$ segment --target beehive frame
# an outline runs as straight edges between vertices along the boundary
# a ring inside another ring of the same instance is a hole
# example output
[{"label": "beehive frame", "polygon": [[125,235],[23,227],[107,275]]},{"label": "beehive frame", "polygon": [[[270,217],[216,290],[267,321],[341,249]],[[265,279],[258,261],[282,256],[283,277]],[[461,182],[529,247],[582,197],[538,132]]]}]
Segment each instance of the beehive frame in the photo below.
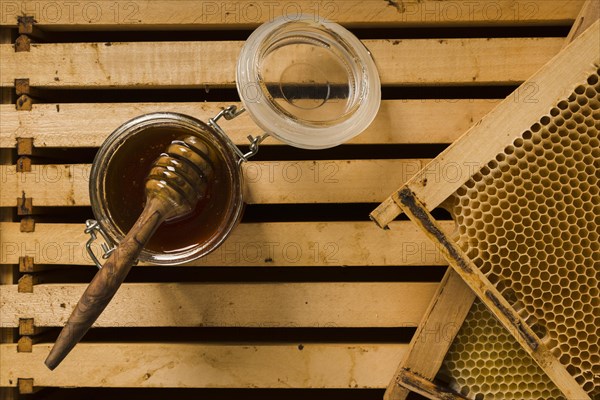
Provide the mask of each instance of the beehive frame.
[{"label": "beehive frame", "polygon": [[[448,165],[460,165],[462,159],[462,174],[468,179],[457,182],[459,186],[464,183],[471,182],[469,188],[475,187],[472,176],[481,178],[482,175],[490,177],[493,169],[498,167],[498,163],[506,161],[503,159],[489,163],[489,158],[477,158],[477,153],[498,152],[492,155],[492,161],[499,154],[507,152],[511,154],[517,150],[523,158],[526,151],[521,147],[530,145],[529,141],[533,139],[540,143],[544,125],[550,124],[552,118],[560,119],[561,112],[569,118],[574,118],[576,121],[559,121],[558,127],[554,127],[553,132],[545,131],[544,140],[557,141],[551,138],[552,133],[556,133],[563,124],[582,123],[590,129],[599,129],[595,120],[598,116],[597,108],[598,97],[595,86],[598,82],[597,74],[598,62],[598,22],[585,34],[585,38],[578,40],[579,45],[573,45],[533,77],[529,82],[536,82],[546,95],[541,102],[531,107],[518,108],[506,102],[501,105],[420,173],[418,178],[411,180],[404,189],[395,194],[372,214],[373,219],[382,226],[386,226],[386,221],[392,219],[402,210],[408,211],[425,228],[430,228],[431,238],[448,246],[447,250],[451,250],[452,242],[448,240],[446,235],[436,236],[434,232],[435,221],[429,220],[428,212],[418,205],[419,201],[415,197],[412,192],[418,193],[417,197],[426,203],[428,209],[432,209],[440,203],[446,195],[457,189],[456,185],[457,181],[443,184],[428,184],[428,178],[435,177],[435,172]],[[564,376],[565,368],[557,365],[557,358],[547,353],[548,357],[543,360],[538,357],[539,351],[545,344],[539,343],[543,346],[534,345],[537,349],[535,353],[530,352],[538,362],[569,398],[585,398],[585,394],[575,383],[573,379]],[[506,302],[494,292],[494,284],[498,282],[494,277],[494,282],[489,282],[485,276],[478,269],[481,263],[476,266],[471,264],[472,270],[480,276],[474,281],[467,280],[473,288],[479,288],[478,294],[487,305],[491,307],[499,319],[506,317]],[[567,58],[581,55],[581,46],[583,42],[589,42],[589,58],[576,60],[577,67],[568,71],[571,75],[567,82],[561,82],[560,86],[543,80],[556,73],[560,76],[560,71],[566,72],[565,65],[560,66],[562,57],[564,63],[569,61],[565,58],[565,53],[571,53]],[[510,306],[511,321],[504,320],[506,326],[513,326],[511,331],[524,347],[532,348],[531,344],[527,346],[528,337],[535,339],[535,335],[527,331],[527,325]],[[448,257],[449,261],[465,278],[468,274],[458,266],[463,261],[469,263],[470,259],[466,257],[460,260],[460,248],[455,248],[450,252],[455,251],[454,265],[452,260],[453,256]],[[530,126],[521,130],[516,128],[514,122],[526,124],[527,115],[545,115],[550,113],[539,121],[529,121]],[[468,174],[466,167],[474,164],[485,167],[477,174]],[[577,112],[577,107],[588,106],[587,115],[575,117],[572,115]],[[584,380],[581,374],[577,378],[589,392],[592,383]],[[591,154],[595,146],[576,145],[576,151],[584,148]],[[438,301],[430,312],[448,306],[442,301]],[[401,398],[399,393],[393,394],[395,383],[388,393],[388,398]],[[453,321],[461,321],[465,311],[463,307]],[[414,367],[414,362],[409,356],[402,364]],[[494,148],[496,144],[502,146],[502,140],[509,145],[503,149]],[[526,132],[522,139],[513,135],[517,132]],[[504,127],[493,125],[499,121],[508,122]],[[567,102],[558,102],[562,99],[566,99],[572,103],[571,111]],[[441,362],[439,348],[435,362]],[[432,379],[431,371],[420,372],[425,376],[429,375]],[[577,129],[581,133],[587,131],[582,127]],[[597,196],[593,189],[590,190],[591,196]],[[521,166],[527,166],[526,161],[522,159]],[[471,242],[464,245],[472,250]],[[511,113],[511,118],[502,118],[507,116],[506,112]],[[571,366],[571,374],[578,375]],[[478,138],[482,139],[478,147],[476,143]],[[466,299],[464,304],[470,305],[471,301]],[[592,145],[598,139],[592,137]],[[445,279],[449,281],[455,277],[450,276]],[[563,355],[563,364],[568,362]],[[564,92],[571,91],[577,86],[574,93]],[[462,195],[466,194],[466,190],[462,188]],[[548,109],[540,110],[539,105]],[[412,202],[412,212],[408,207]],[[587,87],[580,85],[576,85],[583,82]],[[556,151],[560,152],[562,148],[557,147]],[[598,277],[591,276],[592,281]],[[585,117],[589,117],[586,125]],[[567,127],[575,129],[575,125]],[[398,375],[402,375],[402,367]],[[587,370],[588,378],[591,371]],[[533,163],[533,158],[527,160]],[[592,210],[587,205],[588,212]],[[468,166],[464,161],[469,160]],[[594,172],[585,170],[593,175]],[[563,94],[556,91],[563,90]],[[430,369],[437,366],[429,366]],[[509,169],[505,167],[504,172]],[[532,321],[528,322],[533,325]]]},{"label": "beehive frame", "polygon": [[[600,154],[600,71],[596,71],[565,100],[559,102],[541,122],[532,126],[531,137],[527,131],[523,139],[505,149],[506,159],[489,171],[488,177],[476,175],[457,192],[453,212],[459,225],[460,243],[469,242],[470,258],[523,316],[528,318],[528,323],[585,391],[595,399],[600,393],[596,378],[600,371],[597,328],[600,323],[598,277],[598,256],[600,249],[598,217],[600,213],[600,194],[598,161]],[[496,193],[504,195],[508,195],[497,203],[490,201]],[[477,186],[477,196],[467,188]],[[508,219],[505,210],[510,212]]]},{"label": "beehive frame", "polygon": [[[447,392],[441,393],[426,392],[422,386],[411,384],[410,378],[406,376],[407,369],[416,370],[423,376],[431,378],[435,376],[450,343],[456,332],[455,326],[445,330],[447,340],[431,344],[421,338],[423,332],[439,329],[440,321],[447,321],[451,315],[454,321],[463,321],[474,297],[472,293],[451,270],[446,275],[412,342],[408,352],[398,370],[396,376],[389,385],[385,395],[386,399],[404,400],[409,393],[408,388],[426,395],[450,396]],[[582,7],[565,42],[565,47],[600,17],[600,4],[588,0]],[[462,339],[472,342],[466,345],[473,346],[472,340],[476,341],[475,346],[481,346],[476,335],[472,335],[478,328],[472,329],[472,324],[477,325],[477,321],[473,321],[474,315],[479,320],[487,318],[487,324],[491,326],[497,323],[480,302],[472,307],[469,317],[461,330]],[[532,365],[533,361],[514,343],[508,343],[513,358],[525,360],[529,371],[533,369],[539,379],[539,367]],[[451,360],[452,353],[461,353],[455,349],[449,351],[443,366],[450,375],[458,373],[458,378],[464,378],[457,367],[462,364],[464,370],[464,362],[459,360],[457,364]],[[508,385],[491,384],[497,391],[494,398],[505,395],[507,399],[528,397],[521,393],[507,393]],[[512,360],[505,357],[510,353],[496,353],[492,350],[489,358],[500,358],[507,362]],[[525,381],[529,386],[533,384],[531,376],[521,373],[515,380]],[[544,398],[557,398],[561,391],[555,392],[545,391],[539,394]],[[380,207],[379,211],[391,213],[388,217],[396,213],[393,206]],[[458,338],[452,346],[464,348]],[[505,374],[508,369],[515,366],[510,363],[503,367]],[[505,338],[506,332],[500,328],[498,333]],[[385,214],[381,213],[379,218],[385,218]],[[473,365],[473,359],[466,362]],[[520,372],[525,366],[519,365]],[[506,338],[497,342],[507,342]],[[469,391],[464,385],[461,389]],[[485,363],[489,366],[490,360]]]}]

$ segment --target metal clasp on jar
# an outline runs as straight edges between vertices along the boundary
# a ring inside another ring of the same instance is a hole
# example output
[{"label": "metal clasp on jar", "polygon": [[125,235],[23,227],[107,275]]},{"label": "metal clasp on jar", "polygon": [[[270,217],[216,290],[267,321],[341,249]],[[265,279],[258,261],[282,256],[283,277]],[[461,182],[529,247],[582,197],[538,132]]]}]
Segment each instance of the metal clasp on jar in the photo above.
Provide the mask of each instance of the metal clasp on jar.
[{"label": "metal clasp on jar", "polygon": [[86,220],[86,229],[83,231],[91,236],[86,243],[86,249],[91,258],[98,269],[102,269],[102,265],[94,253],[92,248],[92,244],[97,238],[97,232],[99,232],[103,238],[105,243],[101,243],[100,245],[103,252],[102,257],[103,259],[107,259],[110,255],[116,248],[106,233],[101,227],[97,221],[92,219]]},{"label": "metal clasp on jar", "polygon": [[260,143],[266,139],[269,135],[268,133],[255,137],[251,135],[246,136],[250,143],[248,152],[244,153],[234,144],[217,122],[222,117],[228,120],[230,120],[245,112],[245,108],[238,109],[236,105],[231,105],[221,110],[215,117],[208,119],[208,124],[218,132],[223,137],[227,139],[233,151],[238,155],[239,159],[238,163],[240,164],[246,161],[258,152]]}]

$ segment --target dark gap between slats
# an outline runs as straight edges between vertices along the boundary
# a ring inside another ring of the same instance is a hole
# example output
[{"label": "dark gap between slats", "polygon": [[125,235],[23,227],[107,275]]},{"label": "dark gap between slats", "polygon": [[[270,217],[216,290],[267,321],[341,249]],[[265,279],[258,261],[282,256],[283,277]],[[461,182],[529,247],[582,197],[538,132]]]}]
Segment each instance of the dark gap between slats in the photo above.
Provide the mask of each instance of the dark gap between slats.
[{"label": "dark gap between slats", "polygon": [[[82,229],[83,231],[86,219],[94,219],[91,207],[82,206],[70,207],[50,207],[46,206],[42,207],[35,205],[35,198],[33,204],[32,216],[37,223],[62,223],[66,224],[71,223],[81,223]],[[16,216],[17,209],[14,207],[14,215]],[[19,221],[20,217],[15,220]]]},{"label": "dark gap between slats", "polygon": [[14,148],[1,148],[0,151],[0,165],[9,164],[15,164],[15,163],[17,159],[17,152],[16,147]]},{"label": "dark gap between slats", "polygon": [[[235,344],[270,344],[275,343],[296,344],[300,352],[305,345],[313,343],[359,343],[364,344],[409,343],[416,331],[416,327],[404,327],[382,328],[377,327],[351,328],[336,327],[333,320],[328,326],[311,328],[287,327],[262,327],[258,328],[240,327],[144,327],[92,328],[83,339],[83,342],[93,342],[146,343],[150,342],[173,343],[212,343]],[[43,342],[54,342],[58,336],[61,328],[55,327],[44,333]]]},{"label": "dark gap between slats", "polygon": [[[2,338],[7,338],[1,343],[15,343],[18,341],[19,335],[19,329],[17,328],[0,328],[0,334]],[[0,387],[0,399],[4,399],[1,395],[2,392]],[[6,265],[2,265],[2,268],[7,268],[10,266]],[[18,276],[18,271],[16,271],[14,276]],[[3,284],[10,284],[10,282],[6,282]],[[16,283],[16,278],[12,284]]]},{"label": "dark gap between slats", "polygon": [[[31,400],[104,400],[108,399],[117,400],[162,400],[166,399],[189,400],[205,399],[210,400],[229,400],[233,399],[256,400],[361,400],[382,400],[384,393],[384,389],[295,389],[291,388],[285,389],[233,389],[171,388],[47,388],[42,391],[26,397]],[[407,400],[424,400],[427,398],[411,392]]]},{"label": "dark gap between slats", "polygon": [[[329,203],[320,203],[318,204],[258,204],[248,205],[245,210],[242,222],[304,222],[337,221],[370,221],[368,216],[380,203],[351,203],[347,204]],[[436,220],[452,220],[451,216],[445,209],[437,208],[432,211],[432,214]],[[402,221],[406,221],[409,219],[403,214],[395,220]]]},{"label": "dark gap between slats", "polygon": [[[246,205],[242,219],[242,223],[287,222],[324,222],[347,221],[353,222],[370,221],[369,215],[380,203],[318,203],[316,204],[256,204]],[[85,220],[95,218],[90,207],[36,207],[34,201],[33,216],[38,223],[79,223],[84,224]],[[438,220],[452,220],[450,215],[445,209],[437,208],[431,214]],[[408,220],[406,216],[402,215],[396,219],[402,221]],[[16,216],[16,208],[14,210]]]},{"label": "dark gap between slats", "polygon": [[[32,154],[29,158],[31,159],[32,165],[41,164],[79,164],[92,163],[99,148],[87,147],[35,147],[35,140]],[[111,133],[108,131],[107,136]]]},{"label": "dark gap between slats", "polygon": [[[246,283],[284,283],[347,282],[351,283],[366,282],[440,282],[446,270],[446,266],[357,266],[347,267],[335,266],[319,267],[315,266],[305,267],[298,265],[283,267],[267,266],[262,267],[219,266],[215,267],[207,266],[200,267],[178,266],[137,266],[132,268],[125,281],[127,283],[168,283],[173,282],[200,283],[221,283],[225,284]],[[43,284],[60,283],[89,283],[98,270],[94,265],[85,266],[70,266],[66,268],[37,273]]]},{"label": "dark gap between slats", "polygon": [[[296,148],[292,146],[280,146],[276,147],[262,146],[257,154],[250,160],[255,161],[280,161],[321,160],[360,160],[383,159],[401,159],[434,158],[448,147],[448,144],[362,144],[358,145],[349,144],[345,145],[341,145],[325,150],[308,150]],[[245,150],[247,146],[239,146]]]},{"label": "dark gap between slats", "polygon": [[[151,87],[135,89],[120,88],[116,89],[61,89],[43,87],[37,89],[37,95],[40,103],[102,103],[141,102],[165,102],[169,103],[186,102],[240,102],[236,88],[186,88],[172,89]],[[407,99],[498,99],[506,97],[515,90],[517,86],[511,85],[458,86],[382,86],[382,100]]]},{"label": "dark gap between slats", "polygon": [[[571,26],[536,26],[491,26],[469,27],[404,27],[396,28],[392,27],[378,28],[349,28],[351,32],[360,39],[420,39],[441,38],[445,39],[464,38],[501,38],[524,37],[565,37],[568,33]],[[244,41],[249,37],[253,30],[249,29],[229,30],[173,30],[168,28],[164,29],[120,31],[116,30],[104,31],[77,31],[45,30],[46,36],[45,42],[52,43],[112,42],[150,42],[173,41]],[[13,43],[16,36],[16,29],[11,29]],[[202,28],[199,23],[198,28]]]},{"label": "dark gap between slats", "polygon": [[14,88],[8,87],[1,87],[0,90],[0,98],[4,99],[8,96],[8,100],[7,103],[14,104],[15,104],[16,98],[16,94]]},{"label": "dark gap between slats", "polygon": [[[325,150],[309,150],[296,148],[292,146],[281,145],[273,146],[265,145],[260,147],[260,151],[250,161],[272,161],[335,160],[360,160],[383,159],[409,159],[434,158],[448,147],[448,144],[410,144],[345,144]],[[34,148],[34,152],[31,158],[33,165],[40,164],[84,164],[93,162],[98,149],[82,147],[54,148]],[[239,148],[244,152],[248,152],[248,146],[240,145]]]}]

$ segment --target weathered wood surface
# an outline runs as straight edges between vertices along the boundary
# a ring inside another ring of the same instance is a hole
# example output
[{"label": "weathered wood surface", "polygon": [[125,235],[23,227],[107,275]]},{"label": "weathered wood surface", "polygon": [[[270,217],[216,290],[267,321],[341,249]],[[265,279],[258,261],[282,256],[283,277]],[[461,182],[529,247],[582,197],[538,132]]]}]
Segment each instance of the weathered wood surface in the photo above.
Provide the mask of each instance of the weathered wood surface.
[{"label": "weathered wood surface", "polygon": [[[235,81],[236,61],[243,42],[238,41],[216,42],[137,42],[32,44],[30,52],[15,52],[13,45],[0,45],[0,86],[13,86],[16,78],[29,77],[31,87],[72,88],[129,88],[234,87]],[[367,40],[363,41],[374,56],[383,85],[447,85],[514,84],[523,82],[560,50],[563,38],[502,38],[478,39],[455,39]],[[142,64],[145,68],[134,68]]]},{"label": "weathered wood surface", "polygon": [[56,371],[49,371],[42,362],[50,350],[50,344],[35,344],[31,353],[16,353],[16,344],[0,344],[0,364],[11,368],[0,368],[0,386],[15,386],[18,378],[25,376],[33,378],[35,386],[50,387],[168,387],[264,388],[382,388],[389,382],[394,366],[398,363],[406,348],[405,344],[380,344],[376,345],[356,344],[238,344],[161,343],[81,343]]},{"label": "weathered wood surface", "polygon": [[109,29],[113,30],[122,29],[229,29],[252,28],[277,16],[283,16],[292,19],[299,13],[310,14],[335,21],[349,27],[430,26],[531,25],[567,24],[572,22],[581,6],[583,0],[484,0],[480,1],[458,0],[450,2],[441,2],[437,0],[401,1],[320,0],[307,2],[265,1],[240,2],[233,0],[218,1],[166,0],[150,0],[74,3],[43,0],[29,3],[24,1],[5,1],[0,11],[0,25],[5,26],[15,25],[17,16],[25,14],[33,16],[41,28],[49,30],[56,29],[92,30]]},{"label": "weathered wood surface", "polygon": [[[411,159],[369,160],[280,161],[248,162],[243,164],[244,182],[244,201],[249,204],[283,203],[335,203],[380,202],[401,182],[405,182],[424,166],[428,160]],[[17,173],[15,165],[0,165],[0,180],[2,187],[0,194],[0,207],[16,207],[18,197],[33,198],[33,206],[90,206],[89,189],[89,176],[92,164],[47,165],[33,165],[30,172]]]},{"label": "weathered wood surface", "polygon": [[[411,327],[417,325],[439,284],[435,283],[393,282],[326,283],[312,282],[303,283],[127,283],[122,286],[113,300],[93,326],[98,327],[250,327]],[[33,293],[18,293],[16,285],[0,286],[0,327],[18,327],[19,318],[34,318],[36,327],[63,326],[84,289],[85,284],[43,284],[35,287]]]},{"label": "weathered wood surface", "polygon": [[[0,351],[0,367],[0,386],[17,386],[16,377],[35,377],[35,386],[132,387],[385,387],[405,352],[406,345],[367,345],[305,344],[301,351],[297,344],[256,346],[150,343],[82,344],[53,375],[42,364],[50,345],[33,345],[33,354],[16,353],[15,345],[3,345]],[[19,66],[3,67],[18,59],[11,45],[0,47],[2,86],[13,87],[13,78],[33,77],[32,85],[56,88],[142,87],[224,86],[232,87],[236,48],[224,48],[202,64],[211,63],[211,70],[196,70],[198,60],[181,49],[191,45],[164,43],[171,51],[159,50],[166,58],[178,54],[188,67],[174,67],[157,53],[145,49],[156,44],[116,44],[105,48],[102,42],[96,56],[93,44],[34,46],[30,55],[18,55]],[[379,236],[359,224],[349,223],[241,225],[237,230],[245,234],[206,262],[227,266],[233,258],[233,265],[344,265],[355,260],[358,265],[444,265],[430,243],[406,224],[394,222],[391,231]],[[156,29],[248,29],[276,15],[296,12],[289,2],[270,2],[204,1],[178,1],[58,2],[42,0],[33,2],[5,1],[0,4],[0,25],[15,27],[16,15],[33,14],[42,29],[105,30]],[[556,39],[463,39],[438,42],[434,40],[403,41],[396,45],[383,43],[376,54],[386,85],[413,85],[519,83],[554,54],[562,44]],[[574,19],[583,1],[526,0],[390,1],[330,1],[307,2],[312,9],[302,9],[353,27],[466,26],[567,25]],[[17,113],[11,105],[1,107],[0,147],[13,149],[16,137],[34,137],[35,147],[96,147],[119,124],[136,115],[168,107],[203,119],[214,114],[215,103],[203,109],[194,104],[60,104],[34,104],[32,113]],[[351,143],[449,143],[485,114],[495,104],[482,101],[433,104],[419,101],[384,101],[381,114],[371,128]],[[38,223],[31,237],[18,231],[18,224],[1,225],[2,246],[18,243],[17,252],[28,252],[57,266],[90,263],[83,250],[82,225]],[[298,261],[287,260],[280,249],[271,264],[256,255],[259,244],[267,255],[273,241],[283,247],[291,237],[300,245],[304,256]],[[226,124],[237,143],[244,143],[246,133],[259,133],[246,116]],[[115,65],[119,56],[131,67],[138,59],[157,68],[131,72]],[[538,100],[537,86],[531,86],[520,98]],[[71,193],[87,201],[87,181]],[[379,299],[379,294],[357,291],[356,304],[362,298]],[[2,252],[15,264],[14,247],[1,247]],[[389,244],[384,237],[401,244],[386,252],[379,250]],[[42,189],[33,203],[40,206],[48,194]],[[61,251],[59,258],[52,256],[54,235]],[[335,257],[330,253],[335,247],[322,248],[322,244],[341,243]],[[56,285],[67,288],[75,299],[79,285]],[[45,173],[38,169],[37,174],[52,181],[52,165]],[[365,326],[380,317],[370,314],[363,316]],[[30,298],[38,296],[47,285],[36,286]],[[57,48],[67,49],[61,55],[46,57]],[[317,185],[310,190],[329,192],[327,185]],[[322,301],[330,301],[324,289],[319,289]],[[73,59],[73,66],[60,60],[63,55]],[[336,303],[330,306],[332,313],[345,305]],[[261,174],[267,174],[275,165],[265,165]],[[191,288],[196,289],[195,284],[182,286],[182,294]],[[57,298],[38,306],[57,305]],[[314,327],[323,314],[317,314],[312,322]],[[31,183],[27,190],[35,194],[35,183]],[[465,50],[457,49],[457,43],[465,43]],[[507,61],[496,69],[499,58]],[[8,181],[1,180],[3,194]],[[407,314],[398,311],[398,321]],[[2,170],[2,178],[13,172]],[[69,256],[73,245],[77,256]],[[54,182],[61,191],[64,183]],[[485,52],[476,44],[485,43]],[[215,73],[214,65],[224,65]],[[382,290],[387,297],[396,294]],[[279,144],[271,138],[268,144]]]},{"label": "weathered wood surface", "polygon": [[[392,230],[384,232],[369,222],[296,222],[274,223],[241,223],[222,246],[207,256],[185,265],[197,266],[387,266],[448,265],[440,254],[421,230],[408,221],[392,222]],[[83,220],[81,224],[36,224],[35,232],[21,233],[19,223],[0,223],[0,264],[15,264],[19,262],[19,257],[32,256],[34,264],[51,265],[93,265],[84,245],[89,238],[84,232]],[[449,234],[454,228],[454,222],[446,221],[441,224]],[[101,253],[99,241],[91,245],[97,255]]]},{"label": "weathered wood surface", "polygon": [[[13,148],[18,137],[32,138],[35,148],[52,147],[99,147],[110,133],[123,123],[133,118],[147,113],[164,111],[186,114],[205,121],[214,116],[223,108],[235,103],[200,102],[196,103],[93,103],[35,104],[30,112],[18,112],[13,105],[0,105],[0,148]],[[383,100],[377,116],[369,128],[349,142],[353,144],[432,143],[450,143],[495,106],[501,100],[497,99],[424,99],[422,100]],[[248,144],[247,134],[258,135],[262,132],[246,113],[230,121],[222,121],[222,126],[236,144]],[[514,101],[535,101],[536,88],[532,86],[522,91],[520,97],[514,97]],[[282,144],[277,140],[269,137],[261,146]]]}]

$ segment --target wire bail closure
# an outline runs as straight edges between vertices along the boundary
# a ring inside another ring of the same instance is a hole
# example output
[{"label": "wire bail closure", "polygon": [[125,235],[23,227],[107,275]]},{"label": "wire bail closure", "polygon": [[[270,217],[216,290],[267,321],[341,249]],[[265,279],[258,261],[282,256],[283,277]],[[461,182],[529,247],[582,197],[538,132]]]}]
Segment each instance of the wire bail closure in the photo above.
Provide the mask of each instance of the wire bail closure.
[{"label": "wire bail closure", "polygon": [[98,269],[102,269],[102,265],[94,253],[92,248],[92,244],[97,238],[97,232],[99,232],[103,238],[105,242],[100,244],[100,246],[103,252],[102,259],[107,259],[110,255],[116,248],[106,233],[99,224],[98,221],[89,218],[86,222],[86,227],[84,231],[85,233],[90,235],[90,239],[86,243],[86,249],[89,255],[94,263]]},{"label": "wire bail closure", "polygon": [[226,138],[227,138],[233,151],[238,155],[239,159],[238,163],[240,166],[242,162],[245,162],[259,151],[259,145],[269,136],[268,132],[256,137],[248,134],[247,138],[250,143],[248,152],[244,153],[234,144],[225,132],[220,126],[217,121],[222,118],[228,120],[232,120],[246,111],[243,107],[238,109],[236,105],[231,105],[221,110],[215,117],[208,119],[208,124],[221,135]]}]

